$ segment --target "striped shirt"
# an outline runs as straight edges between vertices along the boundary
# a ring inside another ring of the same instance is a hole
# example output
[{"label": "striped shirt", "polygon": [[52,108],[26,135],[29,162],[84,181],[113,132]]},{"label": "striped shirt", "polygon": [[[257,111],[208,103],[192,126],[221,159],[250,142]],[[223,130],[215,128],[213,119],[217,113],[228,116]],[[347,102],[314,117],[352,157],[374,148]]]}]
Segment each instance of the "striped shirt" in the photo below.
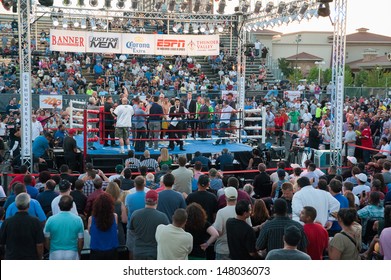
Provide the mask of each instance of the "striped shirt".
[{"label": "striped shirt", "polygon": [[159,166],[158,162],[154,159],[150,158],[147,158],[143,160],[140,164],[140,166],[145,166],[149,168],[147,169],[154,169],[156,172]]},{"label": "striped shirt", "polygon": [[125,166],[131,169],[138,169],[140,165],[140,160],[134,157],[133,158],[129,158],[125,160]]}]

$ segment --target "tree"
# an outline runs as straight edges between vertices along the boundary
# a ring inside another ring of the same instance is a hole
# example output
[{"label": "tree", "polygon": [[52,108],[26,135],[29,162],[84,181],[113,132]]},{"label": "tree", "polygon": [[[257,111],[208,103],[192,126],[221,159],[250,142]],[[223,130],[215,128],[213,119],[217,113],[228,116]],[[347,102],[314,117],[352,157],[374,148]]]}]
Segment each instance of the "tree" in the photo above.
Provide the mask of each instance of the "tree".
[{"label": "tree", "polygon": [[355,86],[358,87],[367,86],[368,78],[368,71],[361,69],[355,76]]},{"label": "tree", "polygon": [[353,75],[351,71],[351,68],[350,67],[346,65],[345,67],[344,78],[344,86],[352,86],[354,84],[354,80]]},{"label": "tree", "polygon": [[289,62],[284,58],[279,58],[278,60],[278,64],[279,68],[282,72],[285,75],[283,76],[289,77],[292,73],[293,75],[293,68],[291,66],[290,62]]},{"label": "tree", "polygon": [[301,71],[301,69],[294,69],[292,74],[288,77],[289,81],[294,85],[298,85],[299,84],[299,80],[303,79],[303,75]]},{"label": "tree", "polygon": [[323,82],[324,84],[328,84],[332,79],[332,70],[329,68],[327,69],[323,72]]},{"label": "tree", "polygon": [[307,80],[310,82],[318,82],[319,68],[315,66],[316,67],[312,67],[309,72],[307,76]]}]

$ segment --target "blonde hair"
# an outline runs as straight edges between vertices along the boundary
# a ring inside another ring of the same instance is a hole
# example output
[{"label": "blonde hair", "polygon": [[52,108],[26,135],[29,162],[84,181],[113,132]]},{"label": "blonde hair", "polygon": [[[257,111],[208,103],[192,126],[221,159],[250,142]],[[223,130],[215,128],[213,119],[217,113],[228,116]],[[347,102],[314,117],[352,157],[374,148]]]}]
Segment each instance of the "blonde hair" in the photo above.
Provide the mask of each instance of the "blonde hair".
[{"label": "blonde hair", "polygon": [[108,185],[107,189],[106,187],[106,193],[110,194],[114,199],[115,201],[119,200],[121,195],[121,191],[117,183],[113,182],[110,182]]},{"label": "blonde hair", "polygon": [[161,161],[168,161],[170,158],[169,153],[167,148],[162,148],[160,152],[161,152]]}]

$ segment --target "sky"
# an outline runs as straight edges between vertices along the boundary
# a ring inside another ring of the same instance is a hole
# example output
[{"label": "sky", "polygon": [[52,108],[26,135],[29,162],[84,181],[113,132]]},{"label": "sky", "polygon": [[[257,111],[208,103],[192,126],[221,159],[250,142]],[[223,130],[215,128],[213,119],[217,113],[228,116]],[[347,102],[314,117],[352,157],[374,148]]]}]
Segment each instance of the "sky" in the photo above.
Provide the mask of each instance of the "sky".
[{"label": "sky", "polygon": [[[356,29],[363,27],[368,28],[370,32],[379,34],[391,37],[391,0],[347,0],[347,34],[354,33]],[[279,27],[275,27],[273,30],[284,33],[290,33],[304,31],[333,31],[333,28],[329,19],[330,18],[314,18],[309,21],[305,20],[300,23],[292,23],[287,26]],[[232,13],[235,6],[238,5],[239,0],[226,0],[227,5],[225,11],[227,13]],[[63,0],[55,0],[55,5],[60,5]],[[262,0],[263,7],[271,0]],[[112,5],[114,8],[118,0],[112,0]],[[129,7],[131,0],[126,0],[126,7]],[[213,0],[216,8],[220,0]],[[76,5],[77,0],[71,0],[72,6]],[[282,0],[272,0],[277,5]],[[250,0],[252,8],[256,0]],[[0,6],[0,14],[4,13],[4,9]],[[104,2],[104,0],[99,0],[100,4]],[[292,2],[289,0],[285,0],[286,3]],[[90,1],[86,0],[84,1],[87,3]],[[1,14],[0,16],[0,23],[1,21]],[[333,10],[333,5],[331,9]],[[103,4],[98,5],[102,6]]]}]

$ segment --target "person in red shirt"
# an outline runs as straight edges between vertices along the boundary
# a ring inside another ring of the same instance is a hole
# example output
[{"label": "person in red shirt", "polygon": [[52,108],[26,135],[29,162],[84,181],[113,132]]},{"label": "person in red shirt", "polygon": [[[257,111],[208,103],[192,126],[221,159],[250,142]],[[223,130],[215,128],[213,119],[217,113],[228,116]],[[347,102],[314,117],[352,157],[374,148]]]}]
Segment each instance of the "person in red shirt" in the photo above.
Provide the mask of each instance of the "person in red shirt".
[{"label": "person in red shirt", "polygon": [[[19,170],[21,174],[20,174],[13,178],[13,179],[8,186],[8,190],[9,192],[11,191],[11,187],[16,183],[24,183],[24,176],[28,174],[30,174],[26,165],[22,165],[21,167],[20,165],[20,170]],[[30,185],[35,186],[36,182],[35,178],[33,176],[32,184]]]},{"label": "person in red shirt", "polygon": [[282,130],[284,126],[285,122],[285,120],[283,116],[278,112],[276,112],[276,116],[274,120],[275,124],[275,134],[276,138],[275,143],[278,143],[278,140],[282,137],[283,133]]},{"label": "person in red shirt", "polygon": [[305,206],[300,214],[300,221],[304,223],[304,231],[308,241],[307,249],[307,253],[311,258],[313,260],[323,260],[323,254],[326,248],[328,248],[329,236],[327,231],[322,225],[318,223],[313,223],[317,216],[317,212],[315,208],[310,206]]},{"label": "person in red shirt", "polygon": [[[363,147],[372,149],[373,147],[373,142],[370,127],[369,129],[368,123],[364,122],[363,122],[360,127],[362,131],[361,132],[361,137],[360,135],[361,143],[361,144]],[[363,149],[363,159],[366,165],[367,164],[370,160],[371,151],[366,149]]]}]

